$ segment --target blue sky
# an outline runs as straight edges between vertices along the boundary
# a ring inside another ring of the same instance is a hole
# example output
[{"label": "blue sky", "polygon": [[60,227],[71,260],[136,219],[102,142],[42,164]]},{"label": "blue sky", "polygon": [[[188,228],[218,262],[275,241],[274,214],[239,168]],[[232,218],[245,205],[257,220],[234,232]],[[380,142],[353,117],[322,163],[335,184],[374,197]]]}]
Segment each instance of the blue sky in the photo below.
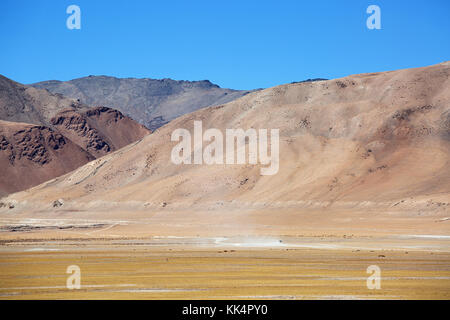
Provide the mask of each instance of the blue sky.
[{"label": "blue sky", "polygon": [[[222,87],[245,89],[265,87],[316,77],[334,78],[357,73],[382,71],[423,66],[450,60],[450,0],[409,1],[405,0],[333,0],[323,1],[279,0],[173,1],[135,0],[119,1],[87,0],[42,0],[38,1],[0,0],[0,73],[19,82],[28,83],[53,79],[66,80],[89,75],[110,75],[120,77],[172,78],[179,80],[199,80],[208,79]],[[76,3],[81,9],[81,30],[69,30],[66,26],[66,7]],[[366,7],[376,3],[381,9],[381,30],[369,30],[366,26]]]}]

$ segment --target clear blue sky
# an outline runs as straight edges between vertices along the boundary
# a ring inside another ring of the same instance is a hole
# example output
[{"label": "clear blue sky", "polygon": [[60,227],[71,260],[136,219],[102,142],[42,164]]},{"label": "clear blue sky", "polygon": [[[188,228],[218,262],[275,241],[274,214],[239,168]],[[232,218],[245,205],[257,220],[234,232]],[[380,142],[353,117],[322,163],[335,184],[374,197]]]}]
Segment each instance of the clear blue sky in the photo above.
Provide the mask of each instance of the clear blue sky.
[{"label": "clear blue sky", "polygon": [[[430,65],[450,59],[450,0],[408,0],[333,0],[323,1],[279,0],[275,1],[255,0],[205,0],[165,1],[145,0],[110,1],[96,0],[28,0],[0,0],[0,73],[19,82],[28,83],[53,79],[66,80],[89,75],[110,75],[120,77],[172,78],[179,80],[199,80],[208,79],[222,87],[248,89],[271,86],[315,77],[334,78],[357,73],[381,71]],[[66,29],[66,9],[71,3],[81,7],[81,30]],[[381,9],[381,30],[366,29],[367,6],[376,3]]]}]

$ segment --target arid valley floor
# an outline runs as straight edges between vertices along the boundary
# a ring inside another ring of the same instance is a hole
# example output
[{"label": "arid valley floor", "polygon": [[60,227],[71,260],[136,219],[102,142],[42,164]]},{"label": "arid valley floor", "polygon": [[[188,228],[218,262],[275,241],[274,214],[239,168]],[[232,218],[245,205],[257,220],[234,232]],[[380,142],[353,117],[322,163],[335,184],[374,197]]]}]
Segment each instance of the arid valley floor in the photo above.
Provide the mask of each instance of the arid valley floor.
[{"label": "arid valley floor", "polygon": [[[3,230],[0,234],[0,299],[450,299],[450,238],[448,234],[448,220],[424,217],[399,219],[393,213],[389,229],[382,226],[383,219],[370,212],[355,214],[333,213],[312,215],[310,211],[299,217],[303,219],[303,231],[300,235],[297,228],[283,227],[283,236],[271,235],[270,228],[280,229],[276,222],[266,220],[274,215],[261,213],[248,213],[247,218],[258,222],[256,230],[237,228],[230,223],[232,219],[200,228],[188,222],[177,212],[172,212],[143,220],[138,216],[127,220],[92,220],[83,218],[84,213],[79,213],[81,219],[63,219],[44,219],[24,218],[20,220],[2,217]],[[81,290],[66,289],[66,270],[69,265],[78,265],[81,271]],[[366,285],[368,275],[366,270],[371,264],[381,268],[381,289],[369,290]],[[353,220],[351,232],[346,226]],[[426,233],[432,226],[434,234]],[[222,233],[230,236],[219,237]]]}]

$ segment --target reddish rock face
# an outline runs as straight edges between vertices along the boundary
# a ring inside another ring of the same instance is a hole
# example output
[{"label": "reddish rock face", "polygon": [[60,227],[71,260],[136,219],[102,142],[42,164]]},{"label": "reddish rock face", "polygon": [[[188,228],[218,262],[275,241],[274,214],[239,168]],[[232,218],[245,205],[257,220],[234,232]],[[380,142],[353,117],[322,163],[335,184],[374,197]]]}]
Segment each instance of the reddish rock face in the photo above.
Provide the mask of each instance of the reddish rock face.
[{"label": "reddish rock face", "polygon": [[151,132],[148,129],[116,110],[104,107],[97,107],[91,108],[72,99],[68,99],[56,94],[52,94],[45,90],[41,90],[25,86],[0,76],[0,196],[26,189],[71,171],[94,159],[121,148],[140,139]]},{"label": "reddish rock face", "polygon": [[71,141],[58,132],[48,127],[21,123],[8,122],[0,120],[0,195],[4,195],[10,193],[29,188],[75,169],[88,162],[95,159],[93,156]]},{"label": "reddish rock face", "polygon": [[85,111],[65,110],[58,113],[51,121],[53,127],[94,156],[99,157],[104,155],[111,151],[119,149],[137,140],[150,133],[148,129],[116,110],[104,107],[96,107]]}]

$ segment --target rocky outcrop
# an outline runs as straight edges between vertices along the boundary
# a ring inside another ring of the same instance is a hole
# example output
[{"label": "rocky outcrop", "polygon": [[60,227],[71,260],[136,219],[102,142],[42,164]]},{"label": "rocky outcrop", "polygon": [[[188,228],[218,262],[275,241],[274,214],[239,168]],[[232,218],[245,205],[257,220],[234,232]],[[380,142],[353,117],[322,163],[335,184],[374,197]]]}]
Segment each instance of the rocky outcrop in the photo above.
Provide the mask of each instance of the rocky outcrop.
[{"label": "rocky outcrop", "polygon": [[60,133],[48,127],[21,123],[8,122],[0,120],[0,196],[25,189],[41,183],[72,170],[90,161],[95,159],[92,155],[81,148],[65,137]]},{"label": "rocky outcrop", "polygon": [[104,107],[96,107],[81,112],[72,110],[66,110],[58,113],[51,121],[52,126],[94,156],[99,157],[104,155],[111,151],[119,149],[141,138],[150,132],[149,130],[134,121],[128,117],[123,115],[120,111]]},{"label": "rocky outcrop", "polygon": [[112,150],[105,137],[102,137],[97,130],[90,125],[87,118],[80,113],[70,110],[59,113],[56,117],[52,118],[52,125],[69,137],[80,146],[91,154],[97,157],[104,155]]}]

